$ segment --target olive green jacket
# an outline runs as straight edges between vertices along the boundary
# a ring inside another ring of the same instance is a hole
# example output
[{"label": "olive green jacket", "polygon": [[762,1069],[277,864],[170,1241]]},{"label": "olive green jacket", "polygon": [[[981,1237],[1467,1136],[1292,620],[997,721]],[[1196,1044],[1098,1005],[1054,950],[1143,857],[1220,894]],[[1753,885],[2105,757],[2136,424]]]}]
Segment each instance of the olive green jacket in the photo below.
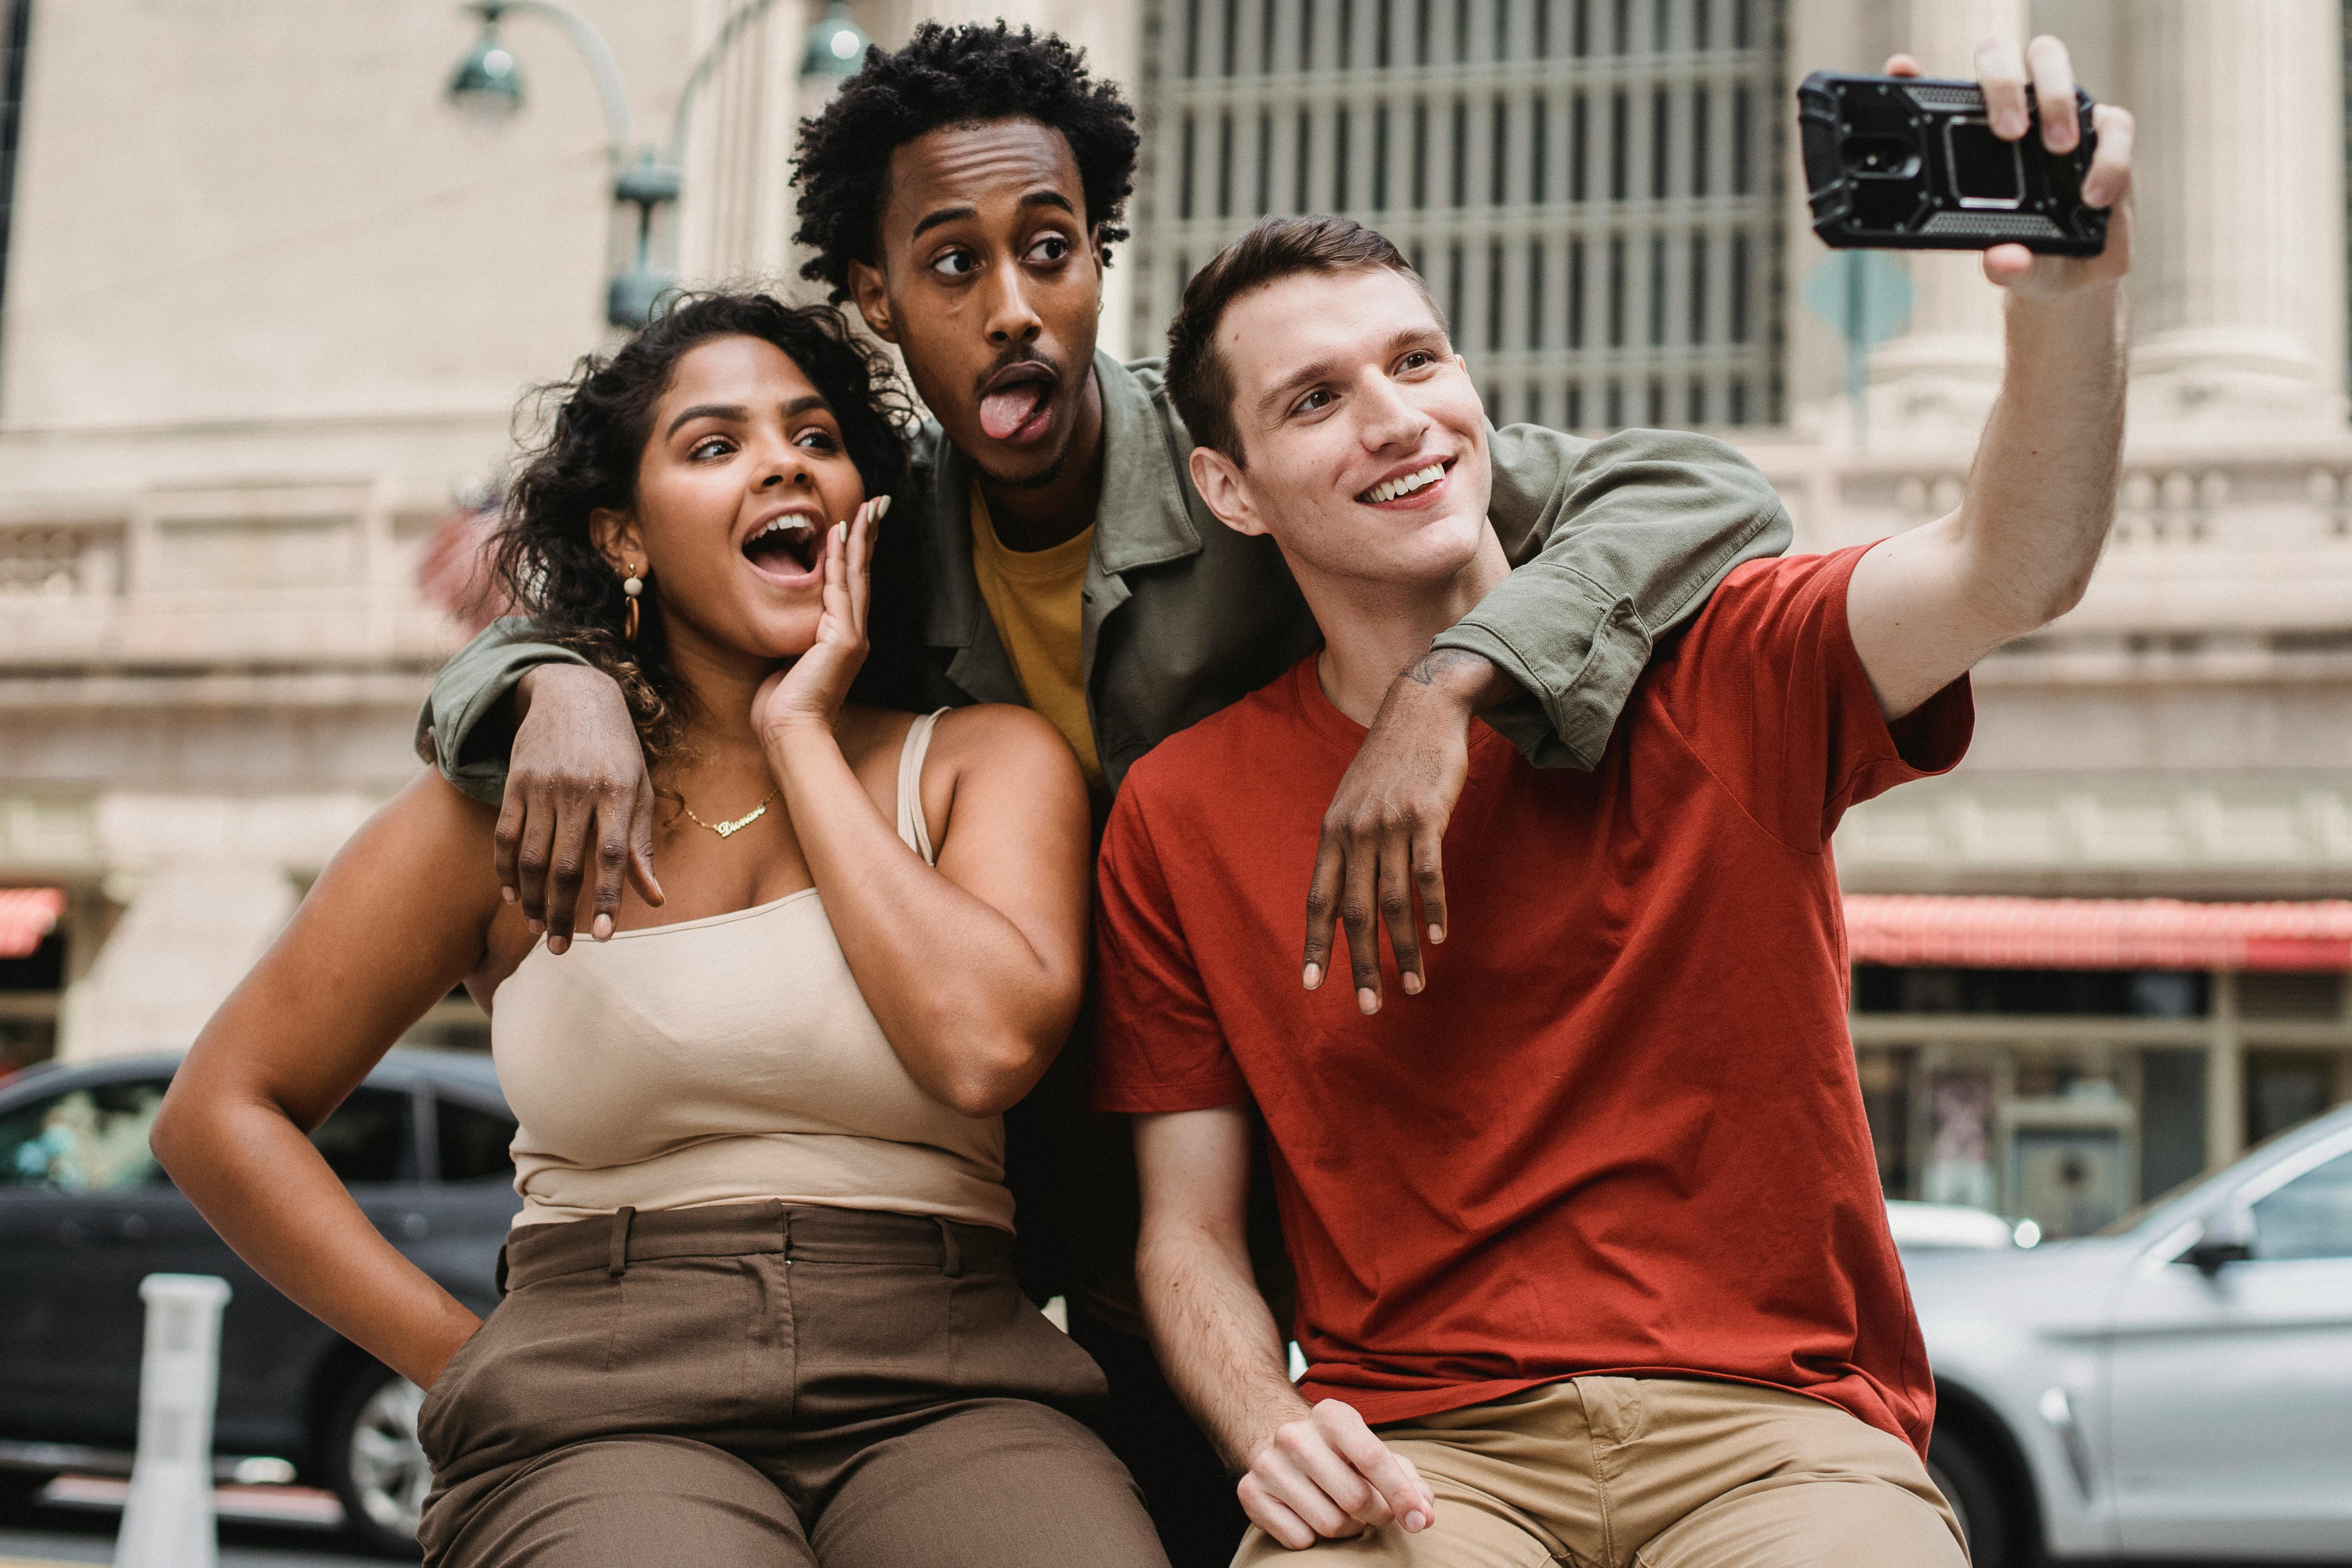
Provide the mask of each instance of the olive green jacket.
[{"label": "olive green jacket", "polygon": [[[1593,767],[1657,638],[1689,616],[1738,562],[1786,550],[1792,527],[1765,477],[1727,444],[1693,434],[1631,429],[1595,442],[1527,424],[1491,432],[1495,479],[1489,515],[1515,571],[1434,645],[1478,652],[1511,675],[1526,692],[1486,716],[1538,765]],[[1158,360],[1124,365],[1098,354],[1106,447],[1103,487],[1083,591],[1082,662],[1089,716],[1110,790],[1150,747],[1265,685],[1314,649],[1320,639],[1274,541],[1228,530],[1208,510],[1188,477],[1191,438],[1167,399]],[[982,597],[971,559],[969,462],[928,422],[915,436],[910,489],[892,516],[904,566],[887,579],[878,559],[877,599],[907,592],[917,601],[915,677],[901,700],[922,708],[1024,698]],[[531,641],[529,622],[509,618],[488,629],[443,669],[418,721],[417,748],[465,792],[495,805],[504,790],[507,738],[491,719],[520,676],[537,663],[581,661],[572,652]]]}]

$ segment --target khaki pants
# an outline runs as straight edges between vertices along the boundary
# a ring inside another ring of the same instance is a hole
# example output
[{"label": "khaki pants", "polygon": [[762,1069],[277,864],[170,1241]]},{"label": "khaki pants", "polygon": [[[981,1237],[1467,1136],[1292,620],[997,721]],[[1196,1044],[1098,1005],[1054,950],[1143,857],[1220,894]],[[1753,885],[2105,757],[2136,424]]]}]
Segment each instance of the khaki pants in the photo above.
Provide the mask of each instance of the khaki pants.
[{"label": "khaki pants", "polygon": [[428,1563],[454,1568],[638,1568],[652,1563],[717,1568],[887,1568],[929,1563],[982,1568],[1064,1568],[1075,1563],[1161,1568],[1167,1563],[1129,1473],[1066,1408],[1100,1398],[1104,1380],[1092,1360],[1027,1302],[1013,1281],[1009,1234],[935,1220],[766,1202],[552,1224],[519,1230],[505,1249],[509,1295],[451,1361],[421,1408],[418,1434],[436,1475],[420,1533]]},{"label": "khaki pants", "polygon": [[[1910,1446],[1832,1406],[1797,1395],[1730,1383],[1601,1375],[1548,1385],[1486,1404],[1378,1428],[1381,1438],[1416,1465],[1437,1499],[1433,1524],[1416,1535],[1393,1526],[1310,1548],[1311,1561],[1429,1568],[1525,1568],[1551,1563],[1612,1568],[1966,1568],[1958,1524]],[[1253,1527],[1235,1559],[1235,1568],[1297,1561],[1278,1543]]]}]

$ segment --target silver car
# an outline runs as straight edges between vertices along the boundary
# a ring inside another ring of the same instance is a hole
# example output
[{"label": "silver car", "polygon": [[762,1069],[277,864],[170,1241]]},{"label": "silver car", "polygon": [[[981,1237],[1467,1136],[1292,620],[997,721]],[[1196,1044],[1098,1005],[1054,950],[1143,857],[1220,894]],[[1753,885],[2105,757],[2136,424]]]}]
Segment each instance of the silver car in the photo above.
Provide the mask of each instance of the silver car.
[{"label": "silver car", "polygon": [[2224,1170],[2126,1216],[2097,1236],[2025,1249],[1905,1251],[1905,1261],[1940,1396],[1931,1463],[1969,1530],[1976,1568],[2000,1568],[2052,1557],[2352,1560],[2352,1107],[2346,1107],[2274,1139]]}]

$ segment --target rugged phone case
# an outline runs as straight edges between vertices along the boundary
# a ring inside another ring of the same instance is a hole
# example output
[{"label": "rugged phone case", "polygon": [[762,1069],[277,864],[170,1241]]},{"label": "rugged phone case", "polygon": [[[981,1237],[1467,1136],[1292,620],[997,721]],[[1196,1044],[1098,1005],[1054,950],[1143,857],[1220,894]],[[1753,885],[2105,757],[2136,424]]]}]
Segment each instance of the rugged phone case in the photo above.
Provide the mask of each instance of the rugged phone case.
[{"label": "rugged phone case", "polygon": [[2105,249],[2108,213],[2083,205],[2079,188],[2095,151],[2092,99],[2078,88],[2075,100],[2082,139],[2070,155],[2051,154],[2032,133],[2021,142],[2003,141],[1992,134],[1979,85],[1958,80],[1890,78],[1822,71],[1809,76],[1798,89],[1801,143],[1814,229],[1831,247],[1980,249],[2012,242],[2040,253],[2088,256]]}]

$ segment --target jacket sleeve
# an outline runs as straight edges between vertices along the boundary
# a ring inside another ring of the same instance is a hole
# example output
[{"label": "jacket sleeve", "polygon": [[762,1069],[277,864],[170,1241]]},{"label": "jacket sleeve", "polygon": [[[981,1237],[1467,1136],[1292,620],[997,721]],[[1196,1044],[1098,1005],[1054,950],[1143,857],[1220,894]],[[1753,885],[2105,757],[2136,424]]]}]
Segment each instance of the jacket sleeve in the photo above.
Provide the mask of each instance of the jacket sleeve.
[{"label": "jacket sleeve", "polygon": [[437,766],[444,777],[467,796],[494,806],[501,803],[514,730],[506,700],[521,676],[533,666],[553,663],[586,664],[585,658],[567,649],[531,641],[533,624],[519,616],[497,620],[443,666],[418,717],[415,744],[420,758]]},{"label": "jacket sleeve", "polygon": [[1764,476],[1734,448],[1716,439],[1686,433],[1634,428],[1592,442],[1538,426],[1516,425],[1490,433],[1495,485],[1489,513],[1514,571],[1432,645],[1478,653],[1510,675],[1525,691],[1484,716],[1536,766],[1594,768],[1656,641],[1694,614],[1735,565],[1785,552],[1794,536],[1790,519]]}]

